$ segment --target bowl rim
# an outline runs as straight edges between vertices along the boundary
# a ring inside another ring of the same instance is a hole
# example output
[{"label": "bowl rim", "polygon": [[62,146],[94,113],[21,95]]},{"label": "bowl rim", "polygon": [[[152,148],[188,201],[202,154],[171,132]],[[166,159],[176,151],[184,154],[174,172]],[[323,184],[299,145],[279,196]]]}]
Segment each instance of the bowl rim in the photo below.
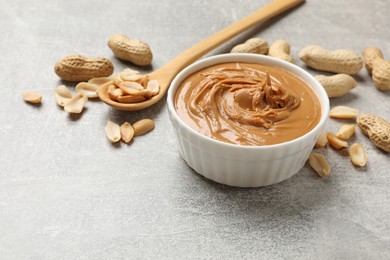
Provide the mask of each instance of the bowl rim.
[{"label": "bowl rim", "polygon": [[[188,131],[205,141],[210,142],[215,144],[232,148],[252,150],[264,150],[277,148],[281,148],[295,144],[302,141],[319,130],[326,124],[328,115],[330,108],[330,104],[328,96],[325,90],[319,82],[308,72],[302,68],[296,65],[277,58],[272,57],[260,54],[241,53],[227,54],[220,54],[200,59],[186,67],[178,73],[172,81],[168,90],[167,98],[168,110],[172,113],[170,113],[178,123]],[[321,115],[320,120],[315,127],[303,135],[289,141],[275,144],[254,146],[250,146],[228,143],[209,137],[198,132],[183,121],[178,114],[174,106],[174,100],[176,92],[180,83],[192,74],[200,70],[217,64],[226,63],[234,63],[232,62],[243,63],[250,63],[280,67],[292,73],[306,83],[313,91],[319,100],[321,109]],[[257,62],[249,61],[236,61],[244,58],[257,60]],[[299,75],[296,72],[303,74],[310,82]],[[313,84],[317,86],[318,91],[312,87]]]}]

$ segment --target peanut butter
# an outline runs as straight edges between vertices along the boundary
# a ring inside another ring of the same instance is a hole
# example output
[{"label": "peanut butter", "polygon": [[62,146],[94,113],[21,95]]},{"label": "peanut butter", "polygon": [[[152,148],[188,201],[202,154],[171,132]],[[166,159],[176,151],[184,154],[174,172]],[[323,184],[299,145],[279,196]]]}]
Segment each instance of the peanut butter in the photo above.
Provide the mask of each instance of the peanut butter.
[{"label": "peanut butter", "polygon": [[238,63],[222,63],[203,69],[189,76],[181,83],[175,97],[175,107],[179,116],[192,128],[204,135],[228,143],[251,146],[257,146],[281,143],[292,140],[307,133],[317,125],[320,119],[321,111],[319,100],[315,93],[303,80],[291,73],[281,68],[256,64]]}]

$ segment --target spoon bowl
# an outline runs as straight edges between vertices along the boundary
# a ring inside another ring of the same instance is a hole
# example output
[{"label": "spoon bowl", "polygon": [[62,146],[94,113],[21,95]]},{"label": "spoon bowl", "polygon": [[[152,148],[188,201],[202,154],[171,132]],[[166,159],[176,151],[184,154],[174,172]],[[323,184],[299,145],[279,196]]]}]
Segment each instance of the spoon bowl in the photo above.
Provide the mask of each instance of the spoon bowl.
[{"label": "spoon bowl", "polygon": [[225,28],[206,39],[202,41],[185,51],[161,68],[148,74],[150,79],[158,80],[160,87],[159,93],[148,100],[136,103],[120,103],[109,98],[108,92],[108,85],[103,85],[98,91],[98,95],[103,102],[117,109],[127,111],[137,111],[148,107],[158,102],[164,96],[168,89],[173,78],[183,69],[207,53],[233,37],[253,26],[265,21],[304,2],[306,0],[273,0],[272,2],[239,21]]},{"label": "spoon bowl", "polygon": [[160,89],[159,93],[157,95],[153,96],[148,100],[140,102],[134,103],[121,103],[111,99],[108,94],[108,90],[109,84],[102,85],[98,91],[99,98],[105,103],[119,110],[128,111],[135,111],[143,109],[148,107],[158,102],[165,94],[169,87],[170,83],[176,74],[172,74],[172,78],[167,77],[167,71],[164,67],[149,74],[148,75],[150,80],[155,79],[159,81]]}]

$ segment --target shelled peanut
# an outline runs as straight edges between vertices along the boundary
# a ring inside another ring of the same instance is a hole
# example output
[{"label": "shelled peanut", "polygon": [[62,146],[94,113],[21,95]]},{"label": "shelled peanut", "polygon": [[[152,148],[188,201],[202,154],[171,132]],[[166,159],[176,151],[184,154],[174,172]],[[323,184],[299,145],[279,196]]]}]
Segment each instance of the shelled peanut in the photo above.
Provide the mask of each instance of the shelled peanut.
[{"label": "shelled peanut", "polygon": [[31,91],[24,91],[22,94],[23,99],[27,102],[33,104],[40,104],[42,99],[42,95],[40,93]]},{"label": "shelled peanut", "polygon": [[[355,143],[350,146],[347,141],[354,135],[355,131],[355,124],[343,124],[338,131],[336,135],[331,132],[322,132],[319,136],[317,140],[314,148],[325,148],[328,142],[334,149],[338,150],[342,150],[349,147],[349,156],[351,161],[354,165],[358,167],[362,167],[366,165],[367,161],[367,156],[364,148],[361,144]],[[309,159],[309,163],[319,176],[324,177],[328,176],[330,171],[330,167],[324,155],[314,152],[312,152]],[[348,120],[356,117],[359,111],[351,107],[343,106],[337,106],[331,109],[330,117],[341,119],[346,119]]]},{"label": "shelled peanut", "polygon": [[329,113],[329,116],[333,118],[344,119],[350,119],[355,118],[358,114],[358,110],[354,108],[347,106],[336,106],[332,108]]},{"label": "shelled peanut", "polygon": [[331,170],[331,168],[328,162],[323,154],[312,152],[310,155],[309,159],[309,163],[310,165],[316,172],[319,176],[324,177],[328,176]]},{"label": "shelled peanut", "polygon": [[367,156],[365,151],[362,145],[355,143],[350,147],[349,153],[352,163],[356,166],[360,167],[364,167],[366,165],[367,161]]},{"label": "shelled peanut", "polygon": [[134,136],[138,136],[143,135],[155,128],[154,120],[150,119],[141,119],[132,125],[128,122],[124,122],[121,126],[111,121],[108,121],[104,129],[105,129],[106,135],[109,141],[113,143],[119,142],[122,139],[126,143],[130,143]]},{"label": "shelled peanut", "polygon": [[107,92],[110,99],[117,102],[124,103],[132,103],[141,102],[150,99],[154,96],[158,94],[160,89],[159,84],[157,80],[150,80],[148,75],[142,75],[137,71],[129,69],[124,69],[120,74],[115,75],[113,81],[109,83]]},{"label": "shelled peanut", "polygon": [[66,112],[77,114],[81,113],[83,111],[84,107],[88,100],[88,96],[82,92],[76,93],[74,96],[68,87],[61,85],[57,87],[56,87],[54,91],[56,101],[59,106],[63,107]]}]

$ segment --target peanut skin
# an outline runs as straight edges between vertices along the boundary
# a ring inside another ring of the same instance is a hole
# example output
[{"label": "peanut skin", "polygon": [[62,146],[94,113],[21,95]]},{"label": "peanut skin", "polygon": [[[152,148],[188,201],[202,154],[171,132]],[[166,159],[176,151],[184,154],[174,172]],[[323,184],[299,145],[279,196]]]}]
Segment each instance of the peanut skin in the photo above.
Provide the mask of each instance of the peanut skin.
[{"label": "peanut skin", "polygon": [[105,77],[109,76],[113,73],[114,69],[113,64],[107,59],[103,57],[88,58],[80,55],[71,55],[64,58],[57,62],[54,68],[55,72],[61,79],[74,82],[87,81],[90,79],[100,77]]},{"label": "peanut skin", "polygon": [[129,39],[126,35],[120,34],[116,34],[111,37],[108,42],[108,45],[111,49],[116,57],[123,60],[128,61],[140,66],[146,66],[151,64],[153,57],[152,52],[148,44],[142,41],[138,40],[133,40]]},{"label": "peanut skin", "polygon": [[307,65],[312,68],[317,70],[337,73],[341,73],[353,75],[360,71],[363,64],[361,59],[355,52],[348,50],[340,50],[330,51],[323,48],[319,46],[312,45],[306,47],[299,52],[299,58]]}]

